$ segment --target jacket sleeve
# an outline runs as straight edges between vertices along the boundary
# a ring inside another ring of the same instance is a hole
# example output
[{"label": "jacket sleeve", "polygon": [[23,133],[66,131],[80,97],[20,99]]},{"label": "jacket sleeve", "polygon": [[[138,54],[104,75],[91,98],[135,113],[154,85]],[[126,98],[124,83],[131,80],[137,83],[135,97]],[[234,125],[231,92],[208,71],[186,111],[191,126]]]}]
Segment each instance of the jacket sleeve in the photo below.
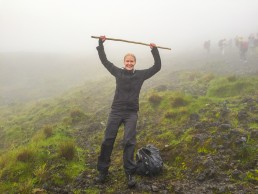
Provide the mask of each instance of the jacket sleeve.
[{"label": "jacket sleeve", "polygon": [[117,74],[120,69],[114,65],[114,64],[109,61],[108,60],[105,53],[104,48],[104,46],[103,45],[99,45],[97,48],[98,54],[101,62],[108,71],[114,76],[118,75]]},{"label": "jacket sleeve", "polygon": [[161,61],[158,49],[155,46],[151,51],[152,54],[154,59],[154,65],[148,69],[144,70],[144,80],[148,79],[158,72],[159,70],[160,72],[161,66]]}]

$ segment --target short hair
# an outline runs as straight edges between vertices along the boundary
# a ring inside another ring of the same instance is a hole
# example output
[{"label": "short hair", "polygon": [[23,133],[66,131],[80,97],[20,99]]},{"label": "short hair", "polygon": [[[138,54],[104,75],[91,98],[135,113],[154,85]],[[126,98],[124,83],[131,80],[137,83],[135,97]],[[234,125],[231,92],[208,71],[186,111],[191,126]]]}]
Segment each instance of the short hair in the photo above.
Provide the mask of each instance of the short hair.
[{"label": "short hair", "polygon": [[134,54],[130,53],[127,53],[124,57],[124,62],[127,56],[132,56],[134,59],[136,63],[136,58]]}]

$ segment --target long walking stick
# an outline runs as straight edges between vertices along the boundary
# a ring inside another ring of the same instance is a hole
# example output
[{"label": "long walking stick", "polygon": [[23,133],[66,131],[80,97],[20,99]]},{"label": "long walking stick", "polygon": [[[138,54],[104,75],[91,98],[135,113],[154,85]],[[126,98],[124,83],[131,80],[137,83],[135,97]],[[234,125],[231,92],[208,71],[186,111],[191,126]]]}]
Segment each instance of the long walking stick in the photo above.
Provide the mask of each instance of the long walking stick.
[{"label": "long walking stick", "polygon": [[[140,42],[130,41],[121,39],[111,38],[106,38],[106,40],[109,40],[118,41],[130,43],[144,45],[148,46],[151,44],[148,44]],[[171,50],[171,48],[164,47],[158,46],[157,47],[157,48]],[[91,38],[99,39],[101,37],[95,36],[91,36]]]}]

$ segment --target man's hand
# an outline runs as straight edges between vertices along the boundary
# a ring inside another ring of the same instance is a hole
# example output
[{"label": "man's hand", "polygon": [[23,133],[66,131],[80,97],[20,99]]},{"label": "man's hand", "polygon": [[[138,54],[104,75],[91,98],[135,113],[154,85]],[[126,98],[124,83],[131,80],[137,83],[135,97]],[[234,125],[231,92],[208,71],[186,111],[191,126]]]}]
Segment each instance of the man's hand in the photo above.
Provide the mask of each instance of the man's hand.
[{"label": "man's hand", "polygon": [[152,50],[155,46],[156,48],[156,44],[152,43],[150,43],[150,47]]},{"label": "man's hand", "polygon": [[99,45],[103,45],[104,41],[105,43],[106,37],[107,36],[100,36],[99,39]]}]

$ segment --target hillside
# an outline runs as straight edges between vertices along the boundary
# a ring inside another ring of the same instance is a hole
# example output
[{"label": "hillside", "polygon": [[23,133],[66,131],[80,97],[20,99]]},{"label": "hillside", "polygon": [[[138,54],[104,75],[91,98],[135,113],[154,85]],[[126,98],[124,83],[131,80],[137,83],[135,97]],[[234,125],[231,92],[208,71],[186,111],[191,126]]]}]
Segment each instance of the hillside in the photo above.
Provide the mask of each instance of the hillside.
[{"label": "hillside", "polygon": [[72,89],[59,97],[9,105],[0,107],[0,193],[154,193],[258,193],[258,82],[256,57],[251,58],[249,64],[243,64],[232,58],[224,59],[214,56],[208,60],[198,56],[194,59],[189,57],[182,59],[180,68],[175,66],[172,60],[169,65],[165,65],[159,75],[145,82],[141,95],[137,137],[138,141],[137,149],[151,143],[159,148],[164,162],[164,169],[162,174],[156,177],[145,177],[137,176],[138,184],[135,189],[128,189],[125,181],[122,163],[122,151],[121,143],[124,129],[120,129],[113,151],[110,180],[105,185],[94,185],[93,178],[97,175],[96,168],[96,163],[114,90],[114,82],[112,78],[99,79],[99,81],[86,81],[85,84]]},{"label": "hillside", "polygon": [[96,65],[96,59],[92,56],[61,54],[49,53],[0,53],[0,105],[21,103],[44,98],[60,96],[64,92],[85,82],[103,75],[104,70],[100,65]]}]

